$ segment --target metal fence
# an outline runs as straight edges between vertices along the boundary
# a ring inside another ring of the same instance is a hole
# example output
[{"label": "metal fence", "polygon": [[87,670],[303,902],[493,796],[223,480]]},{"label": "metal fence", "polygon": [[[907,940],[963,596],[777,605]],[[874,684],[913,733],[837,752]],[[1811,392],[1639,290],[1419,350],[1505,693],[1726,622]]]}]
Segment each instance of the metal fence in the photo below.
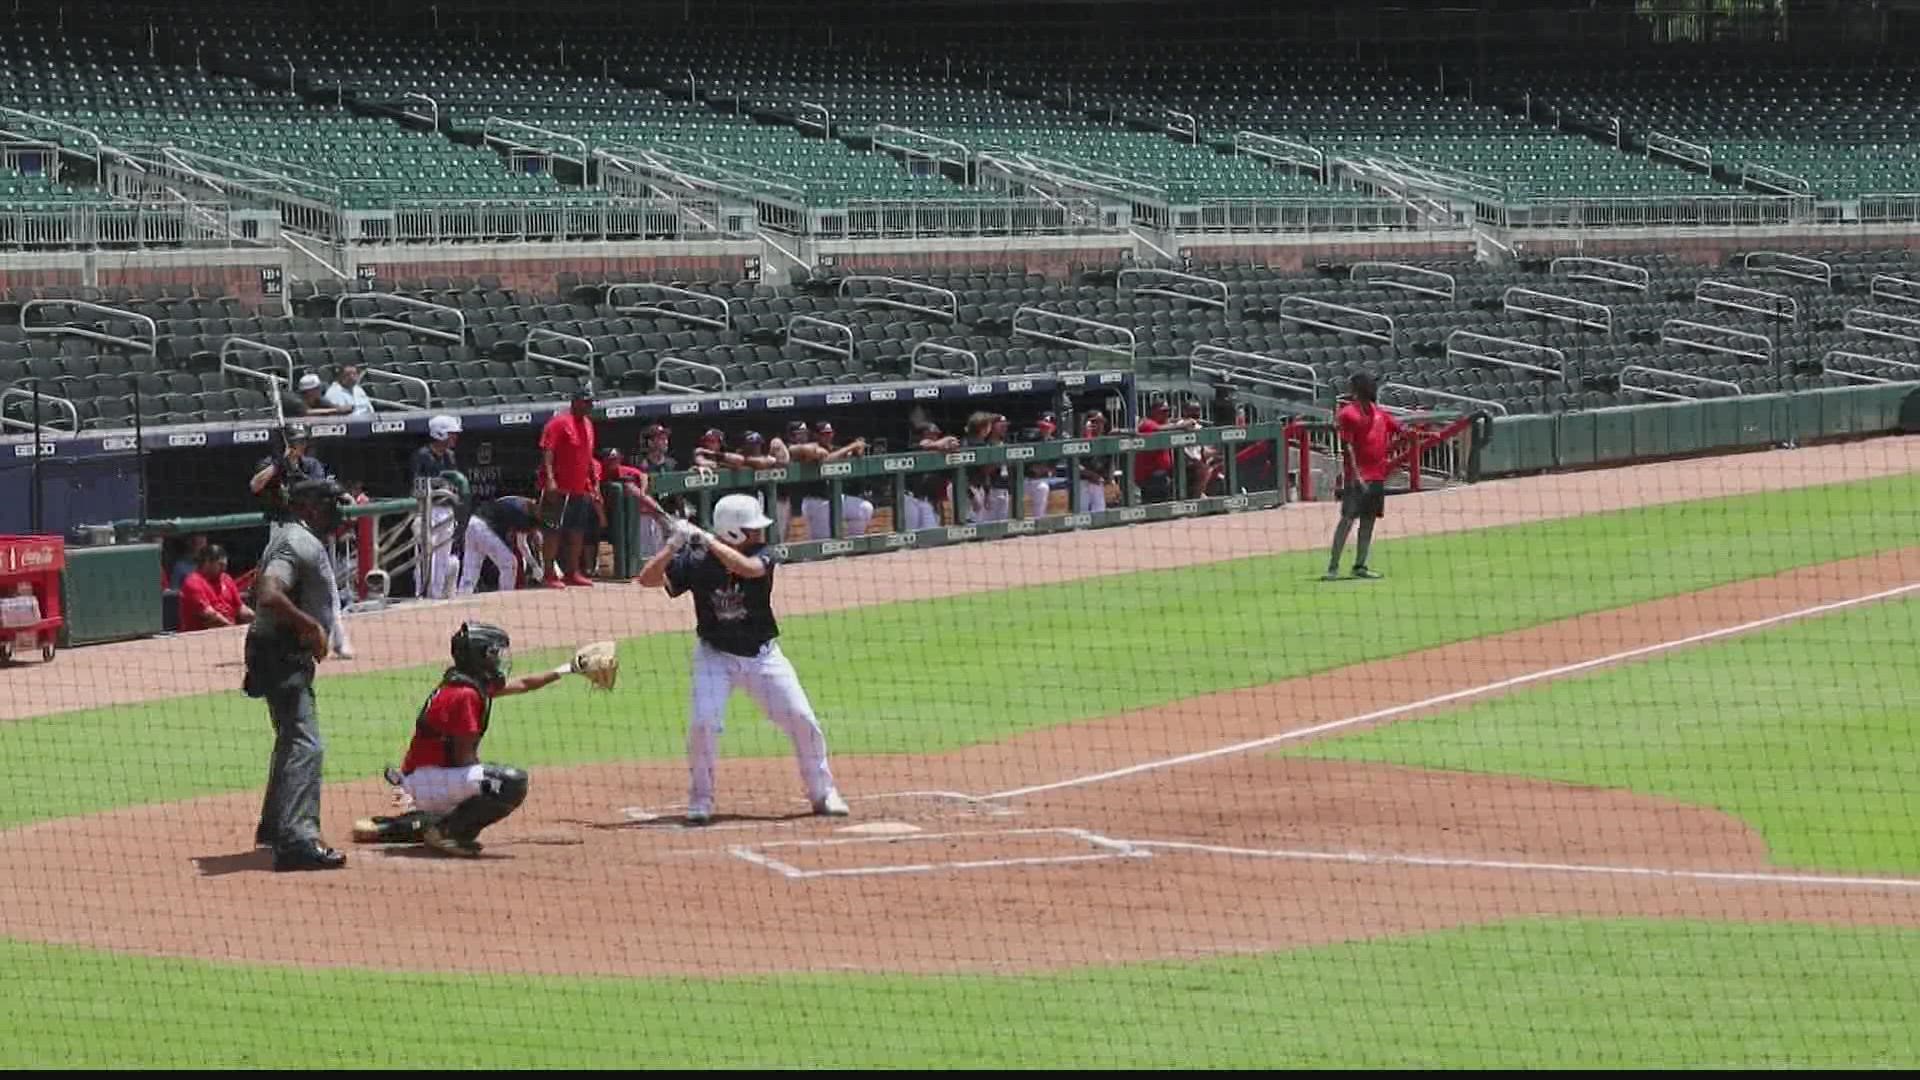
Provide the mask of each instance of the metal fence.
[{"label": "metal fence", "polygon": [[1506,228],[1649,228],[1714,227],[1727,228],[1800,224],[1814,221],[1814,199],[1800,196],[1725,195],[1721,196],[1651,197],[1634,196],[1533,199],[1512,203],[1498,209],[1499,225]]},{"label": "metal fence", "polygon": [[1124,232],[1126,223],[1087,202],[1037,199],[989,200],[855,200],[842,207],[814,209],[807,214],[812,235],[823,238],[872,237],[936,237],[1054,235]]},{"label": "metal fence", "polygon": [[194,220],[193,209],[179,204],[165,205],[66,203],[30,204],[0,205],[0,249],[147,248],[151,247],[224,246],[232,239],[226,232],[206,228],[204,222]]},{"label": "metal fence", "polygon": [[1324,200],[1304,197],[1276,199],[1254,198],[1201,199],[1196,205],[1174,206],[1172,216],[1174,230],[1185,233],[1321,233],[1387,229],[1422,232],[1457,228],[1451,222],[1436,223],[1412,207],[1386,201],[1360,203],[1347,200]]},{"label": "metal fence", "polygon": [[346,212],[349,239],[359,243],[680,239],[709,232],[672,202],[584,204],[560,200],[527,202],[398,200],[391,209]]}]

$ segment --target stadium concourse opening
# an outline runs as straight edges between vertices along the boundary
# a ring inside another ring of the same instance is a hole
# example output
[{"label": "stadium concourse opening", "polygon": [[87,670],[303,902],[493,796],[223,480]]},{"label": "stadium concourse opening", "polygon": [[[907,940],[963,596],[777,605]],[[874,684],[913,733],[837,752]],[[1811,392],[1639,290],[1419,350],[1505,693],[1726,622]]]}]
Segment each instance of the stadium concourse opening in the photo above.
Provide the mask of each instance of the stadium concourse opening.
[{"label": "stadium concourse opening", "polygon": [[[1852,3],[1220,4],[357,3],[19,2],[0,12],[0,638],[18,645],[0,669],[0,1065],[34,1067],[672,1067],[1893,1066],[1920,1064],[1920,847],[1910,792],[1920,685],[1920,271],[1911,13]],[[394,1017],[464,1016],[482,993],[493,1008],[454,1040],[395,1037]]]}]

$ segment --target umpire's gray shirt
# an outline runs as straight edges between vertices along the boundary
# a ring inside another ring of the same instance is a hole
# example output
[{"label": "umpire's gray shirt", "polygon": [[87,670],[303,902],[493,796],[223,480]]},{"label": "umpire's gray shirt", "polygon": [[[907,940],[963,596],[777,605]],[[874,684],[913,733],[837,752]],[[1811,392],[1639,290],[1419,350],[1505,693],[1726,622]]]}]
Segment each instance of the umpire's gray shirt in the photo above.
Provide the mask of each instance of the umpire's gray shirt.
[{"label": "umpire's gray shirt", "polygon": [[[262,555],[260,573],[273,578],[304,613],[316,620],[330,632],[336,619],[335,594],[327,577],[332,573],[331,561],[324,545],[304,523],[294,522],[274,530]],[[298,641],[297,631],[291,626],[281,625],[282,621],[271,609],[257,606],[253,632],[262,636],[287,641]]]}]

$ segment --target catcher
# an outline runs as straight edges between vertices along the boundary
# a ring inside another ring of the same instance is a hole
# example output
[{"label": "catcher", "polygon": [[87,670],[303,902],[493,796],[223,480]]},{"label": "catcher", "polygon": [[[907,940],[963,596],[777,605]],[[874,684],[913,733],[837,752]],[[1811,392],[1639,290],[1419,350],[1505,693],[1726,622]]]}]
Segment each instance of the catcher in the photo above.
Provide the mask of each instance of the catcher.
[{"label": "catcher", "polygon": [[525,801],[529,776],[518,768],[481,762],[478,751],[488,728],[493,699],[542,689],[570,673],[584,674],[599,688],[610,689],[617,677],[618,661],[611,642],[594,643],[579,650],[569,663],[510,681],[510,635],[490,623],[466,622],[452,636],[450,650],[453,663],[423,704],[401,769],[387,769],[387,779],[402,790],[395,795],[403,813],[356,821],[353,839],[363,843],[421,843],[448,856],[473,857],[480,855],[479,832],[509,816]]}]

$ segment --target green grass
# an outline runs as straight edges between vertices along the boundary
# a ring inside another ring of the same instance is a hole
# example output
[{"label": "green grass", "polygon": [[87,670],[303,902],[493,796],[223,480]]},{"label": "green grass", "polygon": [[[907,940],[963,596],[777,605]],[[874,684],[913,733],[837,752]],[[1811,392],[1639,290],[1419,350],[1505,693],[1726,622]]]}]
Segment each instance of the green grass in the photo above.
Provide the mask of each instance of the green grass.
[{"label": "green grass", "polygon": [[1920,1063],[1920,1030],[1912,1014],[1920,995],[1920,931],[1632,921],[1524,921],[1406,938],[1201,962],[1090,969],[1048,976],[789,976],[713,979],[464,978],[342,970],[287,970],[156,959],[71,948],[0,942],[0,1066],[361,1066],[397,1068],[800,1066],[1150,1067],[1361,1066],[1913,1066]]},{"label": "green grass", "polygon": [[1534,776],[1582,785],[1629,789],[1725,810],[1759,829],[1777,863],[1810,868],[1920,872],[1920,787],[1920,653],[1920,601],[1904,599],[1829,615],[1492,700],[1464,710],[1301,748],[1295,755],[1388,762],[1437,769]]},{"label": "green grass", "polygon": [[[1383,524],[1375,562],[1393,576],[1383,583],[1318,583],[1323,553],[1302,552],[784,619],[783,646],[798,668],[838,754],[933,753],[1002,739],[1028,730],[1286,678],[1816,563],[1904,546],[1919,536],[1920,476],[1903,477],[1599,514],[1514,527],[1399,540],[1391,532],[1399,514],[1446,514],[1446,501],[1408,502]],[[96,810],[260,786],[271,739],[263,706],[233,691],[0,723],[0,755],[11,777],[0,789],[0,826]],[[486,754],[524,766],[676,757],[682,753],[690,642],[685,634],[658,634],[622,643],[623,689],[594,697],[578,680],[497,706]],[[372,776],[398,757],[439,665],[322,679],[319,705],[332,779]],[[784,738],[737,697],[722,750],[736,757],[785,754]],[[908,562],[875,558],[874,573],[903,572]],[[521,657],[521,671],[556,662],[549,654]],[[132,677],[200,678],[197,674],[146,672]],[[223,668],[216,677],[237,685],[238,668]],[[656,594],[616,602],[668,603]]]}]

